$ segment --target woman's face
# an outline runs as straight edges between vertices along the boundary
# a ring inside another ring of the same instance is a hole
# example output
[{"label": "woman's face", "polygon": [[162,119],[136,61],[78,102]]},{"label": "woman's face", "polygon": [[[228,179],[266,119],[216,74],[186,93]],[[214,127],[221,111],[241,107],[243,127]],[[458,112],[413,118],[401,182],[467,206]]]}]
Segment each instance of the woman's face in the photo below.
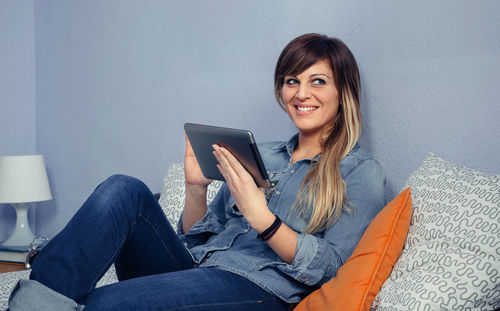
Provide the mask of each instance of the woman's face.
[{"label": "woman's face", "polygon": [[320,138],[324,130],[328,128],[337,115],[339,105],[338,92],[335,85],[333,73],[328,60],[324,59],[318,61],[301,73],[295,76],[285,76],[283,86],[281,90],[281,97],[288,115],[301,134],[316,136]]}]

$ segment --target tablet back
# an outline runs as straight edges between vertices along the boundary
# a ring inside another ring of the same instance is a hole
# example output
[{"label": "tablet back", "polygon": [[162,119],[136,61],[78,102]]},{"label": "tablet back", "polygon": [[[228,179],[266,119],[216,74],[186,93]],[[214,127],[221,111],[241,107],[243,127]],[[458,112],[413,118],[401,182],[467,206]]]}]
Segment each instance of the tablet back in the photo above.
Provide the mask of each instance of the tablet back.
[{"label": "tablet back", "polygon": [[184,124],[185,130],[204,176],[210,179],[220,180],[224,180],[223,176],[221,175],[216,166],[218,162],[213,154],[212,144],[216,144],[224,147],[230,151],[253,177],[256,183],[259,187],[270,188],[271,184],[253,136],[251,132],[247,130],[220,127],[189,123]]}]

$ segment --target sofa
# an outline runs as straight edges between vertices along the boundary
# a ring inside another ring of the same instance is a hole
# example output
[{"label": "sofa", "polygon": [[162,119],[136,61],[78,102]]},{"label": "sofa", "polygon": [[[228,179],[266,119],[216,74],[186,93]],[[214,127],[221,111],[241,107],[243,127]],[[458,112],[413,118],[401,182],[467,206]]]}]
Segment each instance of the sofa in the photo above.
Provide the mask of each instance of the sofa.
[{"label": "sofa", "polygon": [[[408,179],[401,192],[379,213],[368,227],[352,255],[338,271],[336,276],[306,297],[295,309],[299,311],[304,310],[474,310],[488,311],[500,309],[500,175],[484,173],[449,162],[430,152]],[[181,164],[171,164],[165,177],[159,198],[159,202],[169,221],[174,225],[179,218],[184,203],[184,172]],[[29,270],[0,274],[0,310],[6,309],[10,292],[18,280],[29,276]],[[118,281],[112,266],[96,286],[101,286]],[[207,202],[212,200],[222,183],[215,180],[209,187]]]}]

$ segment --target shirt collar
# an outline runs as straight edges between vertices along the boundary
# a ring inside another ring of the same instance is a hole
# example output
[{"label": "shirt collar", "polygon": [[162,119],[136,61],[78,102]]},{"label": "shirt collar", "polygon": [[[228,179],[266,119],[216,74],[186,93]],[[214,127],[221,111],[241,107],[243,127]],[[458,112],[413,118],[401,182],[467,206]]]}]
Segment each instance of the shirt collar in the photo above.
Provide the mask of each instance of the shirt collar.
[{"label": "shirt collar", "polygon": [[[289,139],[289,141],[285,144],[284,149],[285,147],[291,159],[293,152],[297,146],[299,141],[299,134],[297,133]],[[320,154],[315,157],[311,159],[308,160],[311,160],[314,164],[314,162],[318,162],[321,156],[321,154]],[[354,147],[349,153],[350,153],[359,148],[359,143],[357,142]]]},{"label": "shirt collar", "polygon": [[[289,139],[290,140],[286,143],[285,147],[290,157],[291,159],[292,157],[293,151],[295,150],[298,145],[299,139],[299,134],[297,133]],[[320,154],[315,157],[311,159],[307,159],[313,162],[315,162],[319,161],[321,154]]]},{"label": "shirt collar", "polygon": [[298,133],[296,134],[290,138],[288,142],[284,146],[288,153],[291,158],[293,152],[297,146],[298,144],[298,139],[299,135]]}]

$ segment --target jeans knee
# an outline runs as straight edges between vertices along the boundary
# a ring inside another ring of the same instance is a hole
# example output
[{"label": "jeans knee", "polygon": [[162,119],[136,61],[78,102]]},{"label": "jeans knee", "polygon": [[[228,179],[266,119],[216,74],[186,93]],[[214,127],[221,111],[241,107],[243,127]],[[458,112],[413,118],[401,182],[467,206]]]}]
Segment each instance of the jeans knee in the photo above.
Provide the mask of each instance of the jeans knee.
[{"label": "jeans knee", "polygon": [[[95,191],[101,203],[108,203],[120,201],[122,203],[129,202],[125,205],[137,205],[132,202],[136,203],[146,196],[151,194],[149,188],[140,180],[136,178],[125,175],[116,174],[109,177],[97,187]],[[106,204],[109,205],[116,205],[114,204]]]},{"label": "jeans knee", "polygon": [[142,191],[148,187],[140,180],[134,177],[129,176],[120,174],[116,174],[107,178],[98,188],[105,188],[105,190],[116,194],[124,191],[128,193],[139,191]]},{"label": "jeans knee", "polygon": [[87,206],[87,208],[93,208],[95,212],[104,215],[110,213],[114,215],[127,215],[126,218],[135,217],[140,211],[142,205],[148,205],[143,203],[148,201],[152,195],[150,190],[143,182],[136,178],[124,175],[112,175],[102,182],[96,189],[89,199]]}]

